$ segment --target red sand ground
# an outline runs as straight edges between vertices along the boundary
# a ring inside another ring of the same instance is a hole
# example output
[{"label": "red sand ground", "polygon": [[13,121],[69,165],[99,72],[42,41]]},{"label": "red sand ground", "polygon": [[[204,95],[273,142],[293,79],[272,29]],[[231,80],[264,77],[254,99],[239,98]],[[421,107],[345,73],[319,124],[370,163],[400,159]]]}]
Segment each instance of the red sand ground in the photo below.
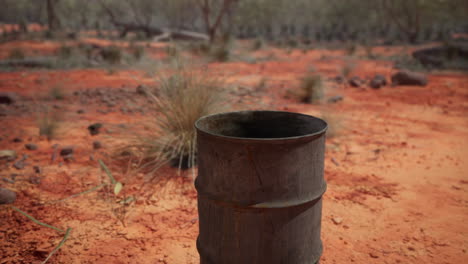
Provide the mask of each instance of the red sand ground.
[{"label": "red sand ground", "polygon": [[[458,73],[429,74],[429,85],[425,87],[387,86],[380,90],[346,88],[329,82],[329,95],[342,94],[345,100],[333,105],[303,105],[286,96],[289,90],[297,88],[299,78],[312,66],[325,77],[334,77],[345,62],[342,51],[311,50],[305,54],[297,49],[288,54],[283,51],[270,49],[257,52],[252,56],[274,55],[273,59],[252,64],[242,62],[212,63],[209,67],[228,77],[228,83],[240,85],[234,91],[244,108],[266,108],[292,111],[315,115],[324,115],[331,121],[333,137],[327,140],[326,167],[325,176],[329,187],[324,197],[322,231],[324,251],[321,263],[468,263],[468,233],[468,177],[468,76]],[[109,155],[113,142],[121,140],[119,123],[138,129],[152,118],[143,114],[112,111],[105,114],[97,111],[107,108],[100,103],[84,104],[70,94],[74,92],[106,87],[109,91],[128,90],[131,95],[139,82],[148,83],[152,81],[139,72],[124,70],[111,74],[104,70],[89,70],[17,71],[0,73],[0,92],[11,91],[27,97],[21,103],[26,110],[32,104],[58,105],[65,116],[58,136],[50,142],[38,136],[35,112],[7,106],[8,116],[0,116],[0,149],[14,149],[20,154],[28,154],[27,166],[23,171],[2,165],[0,177],[8,177],[13,173],[18,174],[15,184],[1,181],[0,185],[18,192],[16,206],[44,222],[62,228],[72,227],[70,238],[50,262],[55,263],[199,263],[195,242],[198,230],[196,195],[191,177],[178,177],[176,169],[164,168],[157,172],[161,176],[174,176],[167,183],[150,184],[131,206],[122,206],[103,189],[60,202],[52,202],[89,189],[108,180],[96,161],[99,157],[108,162],[117,179],[125,184],[120,197],[137,194],[145,175],[129,173],[125,167],[110,164]],[[0,207],[0,263],[40,263],[62,238],[63,234],[37,225],[11,209]],[[394,71],[390,62],[358,59],[352,75],[367,77],[380,73],[388,77]],[[61,158],[51,161],[54,144],[75,146],[75,161],[63,162]],[[65,86],[70,95],[63,101],[49,101],[42,99],[53,85]],[[104,122],[103,134],[92,137],[85,128],[93,122]],[[34,181],[33,165],[41,166],[40,183]],[[26,151],[23,145],[32,141],[40,147],[35,151]],[[103,150],[92,150],[93,140],[105,142]],[[36,46],[47,53],[53,44],[47,42]],[[257,93],[254,88],[263,78],[267,86]],[[2,51],[22,44],[9,43],[0,45]],[[14,137],[23,138],[23,143],[11,142]],[[82,116],[75,113],[79,108],[87,110]],[[128,210],[123,219],[121,210]]]}]

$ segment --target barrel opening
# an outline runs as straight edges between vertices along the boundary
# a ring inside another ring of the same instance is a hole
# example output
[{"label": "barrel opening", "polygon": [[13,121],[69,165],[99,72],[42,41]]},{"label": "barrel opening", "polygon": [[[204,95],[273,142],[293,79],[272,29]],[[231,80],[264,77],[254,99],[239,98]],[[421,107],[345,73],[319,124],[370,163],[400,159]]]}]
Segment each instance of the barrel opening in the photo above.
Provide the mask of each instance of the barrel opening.
[{"label": "barrel opening", "polygon": [[242,111],[240,112],[234,112],[218,114],[204,117],[196,122],[196,127],[201,131],[219,136],[242,138],[271,139],[297,137],[307,136],[322,133],[326,130],[327,124],[321,119],[306,115],[288,112],[270,111]]}]

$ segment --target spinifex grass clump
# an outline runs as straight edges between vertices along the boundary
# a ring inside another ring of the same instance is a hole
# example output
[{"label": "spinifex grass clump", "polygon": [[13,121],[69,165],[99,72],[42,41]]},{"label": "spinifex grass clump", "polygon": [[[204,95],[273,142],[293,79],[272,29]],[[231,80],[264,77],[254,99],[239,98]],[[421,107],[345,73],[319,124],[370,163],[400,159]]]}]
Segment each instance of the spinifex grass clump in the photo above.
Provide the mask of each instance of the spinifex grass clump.
[{"label": "spinifex grass clump", "polygon": [[103,60],[110,64],[119,64],[121,61],[123,57],[122,51],[119,47],[115,46],[111,46],[104,48],[101,52],[102,58],[105,59]]},{"label": "spinifex grass clump", "polygon": [[41,136],[45,136],[49,140],[53,139],[56,135],[57,131],[59,127],[60,119],[61,119],[58,113],[47,109],[41,113],[40,114],[37,120],[37,124],[39,129],[39,135]]},{"label": "spinifex grass clump", "polygon": [[303,102],[308,103],[316,103],[323,99],[324,93],[324,88],[323,81],[321,75],[312,73],[309,73],[309,74],[303,77],[301,81],[301,92],[300,96],[301,96]]},{"label": "spinifex grass clump", "polygon": [[205,115],[212,114],[223,110],[226,103],[224,95],[223,84],[219,79],[214,77],[205,71],[189,69],[179,65],[175,69],[168,74],[160,75],[158,79],[158,95],[148,94],[149,98],[154,102],[155,117],[154,122],[155,127],[151,134],[139,139],[137,144],[132,147],[131,153],[139,157],[141,168],[145,168],[153,172],[162,165],[168,163],[180,169],[187,169],[196,165],[196,132],[194,126],[195,121]]}]

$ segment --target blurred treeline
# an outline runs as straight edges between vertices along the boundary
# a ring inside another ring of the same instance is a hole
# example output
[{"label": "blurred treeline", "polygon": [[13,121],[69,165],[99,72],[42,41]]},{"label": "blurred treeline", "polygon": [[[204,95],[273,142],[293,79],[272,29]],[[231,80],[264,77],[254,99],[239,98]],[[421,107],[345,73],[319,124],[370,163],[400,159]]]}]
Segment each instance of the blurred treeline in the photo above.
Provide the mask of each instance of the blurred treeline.
[{"label": "blurred treeline", "polygon": [[45,26],[51,31],[76,31],[89,30],[104,31],[113,30],[118,32],[117,36],[124,37],[130,32],[141,38],[146,38],[161,34],[165,29],[193,31],[206,34],[212,40],[227,36],[241,38],[262,38],[270,40],[293,37],[316,41],[341,41],[368,42],[379,40],[389,44],[401,42],[417,43],[422,41],[443,40],[453,33],[468,32],[468,0],[462,0],[0,0],[0,23],[19,24],[23,30],[27,30],[26,24],[37,23]]}]

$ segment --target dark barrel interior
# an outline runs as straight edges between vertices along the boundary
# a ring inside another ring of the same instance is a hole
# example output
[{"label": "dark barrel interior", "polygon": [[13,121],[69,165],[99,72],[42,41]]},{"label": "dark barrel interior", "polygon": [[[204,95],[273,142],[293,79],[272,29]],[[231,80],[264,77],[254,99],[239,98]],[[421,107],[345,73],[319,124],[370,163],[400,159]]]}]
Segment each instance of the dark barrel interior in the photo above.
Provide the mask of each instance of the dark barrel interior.
[{"label": "dark barrel interior", "polygon": [[294,113],[277,111],[242,111],[236,112],[223,113],[204,117],[197,121],[195,125],[198,129],[206,133],[218,136],[241,138],[271,139],[286,138],[308,136],[322,133],[326,130],[327,126],[326,122],[318,118],[306,115]]}]

